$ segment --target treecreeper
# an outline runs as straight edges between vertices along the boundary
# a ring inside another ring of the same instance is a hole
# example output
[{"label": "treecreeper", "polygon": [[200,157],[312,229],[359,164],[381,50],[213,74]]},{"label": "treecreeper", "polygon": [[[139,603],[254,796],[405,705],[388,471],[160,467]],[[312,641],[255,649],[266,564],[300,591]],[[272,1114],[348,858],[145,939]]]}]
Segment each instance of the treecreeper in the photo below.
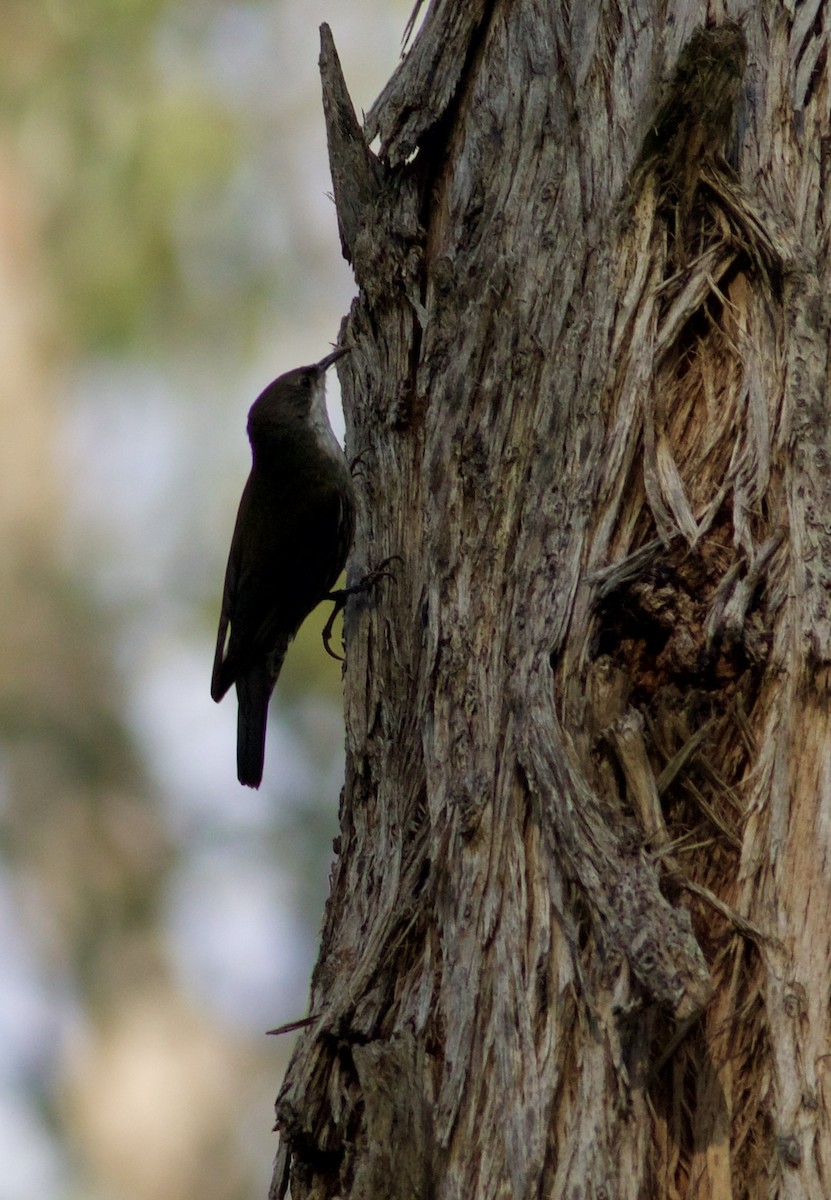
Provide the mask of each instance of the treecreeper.
[{"label": "treecreeper", "polygon": [[[326,369],[349,351],[341,346],[313,365],[301,367],[276,378],[258,397],[249,411],[247,427],[253,464],[242,494],[226,569],[210,694],[218,703],[234,683],[238,699],[237,773],[240,783],[257,788],[262,780],[269,701],[290,643],[307,615],[324,599],[332,598],[340,608],[351,589],[332,594],[332,588],[344,568],[354,535],[354,491],[349,466],[330,425],[325,402]],[[334,614],[323,633],[326,648]]]}]

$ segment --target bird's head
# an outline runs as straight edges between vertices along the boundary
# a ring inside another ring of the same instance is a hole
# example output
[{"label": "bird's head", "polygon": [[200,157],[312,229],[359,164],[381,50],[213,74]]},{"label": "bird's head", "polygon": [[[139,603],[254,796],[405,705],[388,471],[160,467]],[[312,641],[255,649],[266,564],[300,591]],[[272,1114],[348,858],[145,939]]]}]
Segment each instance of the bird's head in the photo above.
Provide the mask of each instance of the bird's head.
[{"label": "bird's head", "polygon": [[349,352],[350,347],[338,347],[317,363],[297,368],[280,376],[266,387],[253,404],[248,417],[248,435],[254,441],[260,431],[266,432],[271,428],[299,422],[317,421],[325,418],[325,375],[328,367]]}]

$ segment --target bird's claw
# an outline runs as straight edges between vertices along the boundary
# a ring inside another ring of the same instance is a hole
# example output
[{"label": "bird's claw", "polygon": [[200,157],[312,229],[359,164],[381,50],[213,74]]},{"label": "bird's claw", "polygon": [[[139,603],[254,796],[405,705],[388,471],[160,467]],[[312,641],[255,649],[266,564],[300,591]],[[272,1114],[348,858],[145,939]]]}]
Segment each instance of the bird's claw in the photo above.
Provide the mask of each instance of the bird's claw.
[{"label": "bird's claw", "polygon": [[328,655],[338,661],[345,661],[344,656],[337,654],[331,647],[331,640],[334,623],[338,614],[342,611],[345,606],[347,596],[341,597],[340,593],[335,592],[329,594],[326,598],[334,601],[334,606],[331,614],[325,625],[322,633],[322,637],[325,650]]},{"label": "bird's claw", "polygon": [[362,461],[367,452],[367,448],[365,448],[352,458],[349,465],[350,475],[354,478],[363,476],[364,473],[361,469],[356,472],[356,468],[360,468],[363,464]]},{"label": "bird's claw", "polygon": [[334,623],[338,615],[345,607],[347,600],[352,596],[367,592],[384,578],[393,578],[393,572],[389,570],[389,565],[395,561],[404,562],[400,555],[392,555],[385,559],[376,567],[371,570],[356,584],[329,593],[326,598],[334,603],[333,610],[323,629],[322,637],[325,650],[331,657],[341,662],[345,661],[344,657],[336,653],[330,645]]}]

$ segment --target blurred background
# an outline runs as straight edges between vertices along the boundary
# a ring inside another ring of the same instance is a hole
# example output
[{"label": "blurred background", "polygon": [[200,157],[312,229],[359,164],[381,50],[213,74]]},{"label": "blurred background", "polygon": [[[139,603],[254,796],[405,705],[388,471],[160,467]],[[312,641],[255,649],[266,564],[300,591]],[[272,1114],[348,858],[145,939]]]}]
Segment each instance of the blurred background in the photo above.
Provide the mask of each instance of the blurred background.
[{"label": "blurred background", "polygon": [[238,787],[235,776],[235,702],[211,703],[209,682],[221,585],[237,504],[249,463],[244,418],[257,392],[276,374],[325,354],[355,289],[340,252],[328,170],[317,67],[319,23],[330,22],[356,108],[367,110],[398,62],[411,0],[1,0],[0,37],[0,687],[0,1200],[166,1200],[265,1197],[276,1143],[270,1125],[292,1039],[264,1037],[266,1028],[303,1016],[326,889],[343,769],[340,667],[320,647],[324,609],[307,624],[290,654],[272,706],[264,785],[259,793]]}]

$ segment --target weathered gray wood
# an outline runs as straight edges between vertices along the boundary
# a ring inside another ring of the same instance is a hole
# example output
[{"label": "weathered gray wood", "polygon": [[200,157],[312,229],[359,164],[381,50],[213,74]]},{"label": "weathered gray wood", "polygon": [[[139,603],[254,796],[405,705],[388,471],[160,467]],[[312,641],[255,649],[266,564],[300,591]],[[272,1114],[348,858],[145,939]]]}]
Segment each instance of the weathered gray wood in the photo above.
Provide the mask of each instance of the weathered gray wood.
[{"label": "weathered gray wood", "polygon": [[371,112],[365,135],[381,137],[378,158],[361,141],[329,33],[323,30],[324,105],[343,245],[361,288],[342,333],[354,347],[343,373],[350,454],[361,453],[355,573],[396,554],[395,578],[347,609],[347,767],[340,840],[311,998],[314,1021],[300,1039],[277,1108],[282,1144],[274,1195],[290,1171],[294,1199],[333,1197],[807,1197],[831,1196],[831,1135],[826,1084],[831,966],[831,493],[828,399],[829,237],[829,5],[759,4],[746,12],[726,0],[716,28],[704,30],[705,6],[692,0],[581,5],[520,0],[435,0],[411,51]]},{"label": "weathered gray wood", "polygon": [[334,191],[343,255],[351,264],[354,260],[356,244],[362,231],[372,219],[372,210],[381,185],[382,177],[380,166],[367,144],[350,99],[330,29],[325,23],[321,28],[321,52],[319,65],[323,82],[323,102]]}]

